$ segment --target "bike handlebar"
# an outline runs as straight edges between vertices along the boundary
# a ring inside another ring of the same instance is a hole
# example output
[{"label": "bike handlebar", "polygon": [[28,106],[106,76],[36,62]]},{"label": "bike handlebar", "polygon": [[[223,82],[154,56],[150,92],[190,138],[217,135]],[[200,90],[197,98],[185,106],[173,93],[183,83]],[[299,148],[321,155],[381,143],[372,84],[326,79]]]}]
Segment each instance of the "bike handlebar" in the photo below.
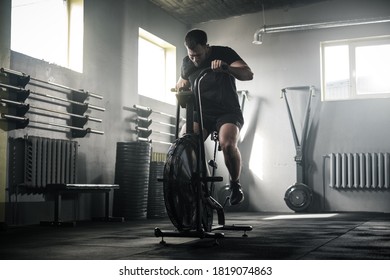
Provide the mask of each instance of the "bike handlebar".
[{"label": "bike handlebar", "polygon": [[[194,88],[196,89],[195,85],[197,85],[198,81],[206,74],[214,71],[210,68],[212,67],[208,67],[203,69],[202,69],[200,73],[198,75],[194,82]],[[175,92],[179,93],[184,92],[189,92],[193,91],[189,88],[182,87],[177,90],[176,88],[171,88],[171,92]]]},{"label": "bike handlebar", "polygon": [[212,72],[214,71],[210,68],[212,67],[208,67],[204,69],[199,73],[199,74],[197,78],[198,79],[204,75],[210,72]]}]

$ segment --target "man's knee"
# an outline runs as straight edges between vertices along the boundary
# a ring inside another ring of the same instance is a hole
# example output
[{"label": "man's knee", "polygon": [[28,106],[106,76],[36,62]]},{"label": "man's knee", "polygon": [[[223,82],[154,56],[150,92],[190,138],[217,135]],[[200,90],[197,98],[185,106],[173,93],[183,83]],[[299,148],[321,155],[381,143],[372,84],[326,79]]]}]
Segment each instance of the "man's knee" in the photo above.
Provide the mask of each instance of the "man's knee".
[{"label": "man's knee", "polygon": [[223,152],[228,155],[233,153],[237,150],[237,146],[235,141],[231,140],[228,140],[220,142],[220,145]]}]

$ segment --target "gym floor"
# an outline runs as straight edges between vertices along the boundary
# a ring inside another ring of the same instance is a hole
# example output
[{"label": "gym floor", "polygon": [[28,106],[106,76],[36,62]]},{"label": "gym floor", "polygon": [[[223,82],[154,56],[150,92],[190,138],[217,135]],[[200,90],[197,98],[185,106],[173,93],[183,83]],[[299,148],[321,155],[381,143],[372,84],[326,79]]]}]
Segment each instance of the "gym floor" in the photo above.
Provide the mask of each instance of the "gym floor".
[{"label": "gym floor", "polygon": [[342,259],[355,260],[390,259],[390,214],[380,213],[324,213],[316,215],[288,213],[238,213],[226,213],[226,224],[245,224],[253,226],[253,230],[247,233],[249,237],[242,237],[243,232],[229,231],[224,231],[225,236],[216,243],[214,239],[206,238],[202,239],[192,238],[165,237],[166,245],[160,244],[161,239],[154,236],[154,227],[170,230],[174,228],[167,218],[138,220],[121,222],[79,222],[73,227],[55,227],[35,225],[28,226],[10,227],[5,231],[0,231],[0,259],[9,260],[114,260],[176,259],[181,260],[202,259],[229,259],[252,260],[257,259],[280,260],[321,260]]}]

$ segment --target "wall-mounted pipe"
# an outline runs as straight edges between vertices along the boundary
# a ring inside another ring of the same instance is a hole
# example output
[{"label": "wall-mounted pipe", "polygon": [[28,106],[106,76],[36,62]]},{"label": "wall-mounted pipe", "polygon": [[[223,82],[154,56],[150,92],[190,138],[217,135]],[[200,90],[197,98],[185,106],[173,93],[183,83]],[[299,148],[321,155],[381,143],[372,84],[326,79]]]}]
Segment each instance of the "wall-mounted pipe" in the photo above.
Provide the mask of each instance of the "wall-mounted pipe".
[{"label": "wall-mounted pipe", "polygon": [[312,30],[329,28],[353,26],[370,24],[374,24],[390,22],[390,17],[377,17],[379,18],[359,19],[341,21],[337,21],[318,23],[297,24],[287,25],[277,25],[267,26],[265,25],[254,33],[254,37],[253,44],[262,44],[262,36],[267,33],[288,32],[295,31]]}]

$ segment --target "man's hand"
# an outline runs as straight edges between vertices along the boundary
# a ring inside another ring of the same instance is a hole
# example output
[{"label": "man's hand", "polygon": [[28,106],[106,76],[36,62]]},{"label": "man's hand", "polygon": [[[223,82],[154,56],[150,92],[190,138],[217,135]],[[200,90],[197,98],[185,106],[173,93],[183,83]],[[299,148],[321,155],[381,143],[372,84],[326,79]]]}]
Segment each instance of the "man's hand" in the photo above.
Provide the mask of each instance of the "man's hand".
[{"label": "man's hand", "polygon": [[213,69],[213,71],[227,73],[239,80],[244,81],[252,80],[253,78],[253,73],[249,67],[244,61],[240,60],[234,62],[229,65],[224,62],[220,60],[215,60],[211,62],[211,69]]},{"label": "man's hand", "polygon": [[213,60],[211,63],[211,69],[216,72],[224,72],[228,73],[229,67],[229,65],[221,60]]},{"label": "man's hand", "polygon": [[190,83],[189,81],[184,79],[180,77],[178,81],[177,80],[176,89],[177,93],[180,89],[189,89],[190,87]]}]

